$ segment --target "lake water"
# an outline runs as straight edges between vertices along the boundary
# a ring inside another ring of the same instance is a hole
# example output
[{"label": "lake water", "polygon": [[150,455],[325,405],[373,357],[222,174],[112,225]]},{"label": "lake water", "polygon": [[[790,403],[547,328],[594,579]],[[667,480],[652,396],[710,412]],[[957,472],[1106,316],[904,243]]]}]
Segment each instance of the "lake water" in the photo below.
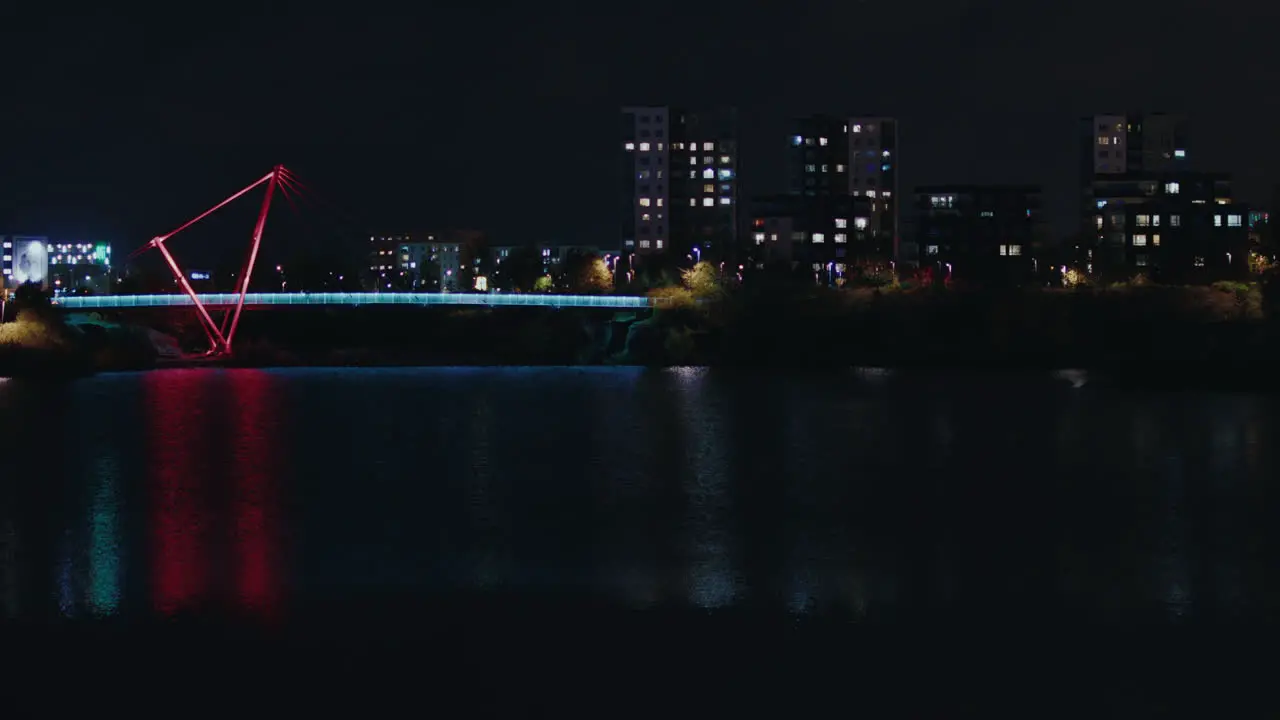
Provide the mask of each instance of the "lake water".
[{"label": "lake water", "polygon": [[280,617],[336,599],[498,593],[508,597],[569,595],[630,608],[746,608],[781,616],[832,613],[866,621],[910,617],[1065,617],[1173,622],[1272,619],[1280,603],[1277,557],[1277,402],[1259,396],[1128,392],[1047,377],[969,376],[908,377],[869,369],[837,374],[738,373],[699,369],[487,369],[177,370],[101,376],[55,387],[12,380],[0,384],[5,467],[0,476],[0,618],[16,622],[90,618],[154,618],[183,614]]}]

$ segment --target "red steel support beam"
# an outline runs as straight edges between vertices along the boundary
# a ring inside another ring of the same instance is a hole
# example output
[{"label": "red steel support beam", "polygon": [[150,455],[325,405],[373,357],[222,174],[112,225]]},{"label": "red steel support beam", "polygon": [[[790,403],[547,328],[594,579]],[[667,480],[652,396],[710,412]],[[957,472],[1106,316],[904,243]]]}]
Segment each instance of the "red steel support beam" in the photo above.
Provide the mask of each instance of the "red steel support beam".
[{"label": "red steel support beam", "polygon": [[232,316],[230,328],[225,337],[225,346],[227,353],[231,352],[231,343],[234,337],[238,324],[254,267],[274,190],[278,181],[278,176],[283,169],[281,165],[277,165],[270,174],[266,192],[253,233],[253,240],[249,258],[244,274],[236,307]]},{"label": "red steel support beam", "polygon": [[203,321],[202,325],[211,343],[211,351],[215,353],[229,349],[229,345],[188,282],[172,256],[164,245],[164,238],[155,238],[152,242],[153,246],[159,249],[185,293],[191,298]]}]

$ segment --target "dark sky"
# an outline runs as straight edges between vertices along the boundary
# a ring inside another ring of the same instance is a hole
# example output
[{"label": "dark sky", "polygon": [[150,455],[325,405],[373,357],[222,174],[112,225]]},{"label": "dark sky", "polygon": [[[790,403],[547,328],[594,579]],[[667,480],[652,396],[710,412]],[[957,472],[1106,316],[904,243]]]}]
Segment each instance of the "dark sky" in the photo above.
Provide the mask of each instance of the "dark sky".
[{"label": "dark sky", "polygon": [[[1192,160],[1199,169],[1233,172],[1244,200],[1267,200],[1280,163],[1278,9],[1258,0],[952,1],[919,0],[761,3],[729,2],[568,3],[549,0],[534,3],[408,3],[254,4],[252,10],[223,10],[227,5],[170,3],[169,10],[72,12],[49,4],[15,3],[0,11],[0,36],[8,57],[0,125],[0,233],[38,233],[69,240],[110,240],[120,253],[178,224],[282,162],[310,181],[322,200],[299,211],[317,222],[327,242],[376,230],[479,227],[496,241],[615,242],[616,113],[620,104],[736,104],[744,116],[742,174],[746,193],[781,191],[787,119],[810,111],[898,116],[903,187],[938,182],[1032,182],[1046,185],[1055,232],[1072,231],[1077,117],[1091,112],[1144,108],[1187,112],[1193,120]],[[249,233],[251,202],[190,243],[242,243]]]}]

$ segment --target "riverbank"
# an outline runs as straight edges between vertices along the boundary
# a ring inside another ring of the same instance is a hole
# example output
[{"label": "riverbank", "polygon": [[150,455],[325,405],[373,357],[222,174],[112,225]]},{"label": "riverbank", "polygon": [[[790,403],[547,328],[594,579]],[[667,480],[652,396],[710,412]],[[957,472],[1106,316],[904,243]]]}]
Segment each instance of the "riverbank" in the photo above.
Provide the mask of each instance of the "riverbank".
[{"label": "riverbank", "polygon": [[[222,364],[241,367],[581,366],[687,366],[814,369],[884,367],[923,372],[956,371],[1045,372],[1074,367],[1125,382],[1180,386],[1197,383],[1245,389],[1272,383],[1280,363],[1280,327],[1268,314],[1258,285],[1221,284],[1211,287],[1114,286],[1093,289],[968,292],[938,289],[810,290],[778,294],[720,293],[697,300],[687,291],[666,294],[676,300],[667,308],[638,313],[588,309],[360,307],[249,312],[245,317],[234,357]],[[62,343],[60,352],[80,360],[63,364],[95,370],[134,370],[165,365],[134,329],[78,324],[74,341]],[[176,336],[194,352],[204,339],[188,314],[170,310],[153,316],[129,316],[130,322],[145,323]],[[5,366],[20,374],[59,366],[54,360],[4,363],[0,352],[0,373]]]}]

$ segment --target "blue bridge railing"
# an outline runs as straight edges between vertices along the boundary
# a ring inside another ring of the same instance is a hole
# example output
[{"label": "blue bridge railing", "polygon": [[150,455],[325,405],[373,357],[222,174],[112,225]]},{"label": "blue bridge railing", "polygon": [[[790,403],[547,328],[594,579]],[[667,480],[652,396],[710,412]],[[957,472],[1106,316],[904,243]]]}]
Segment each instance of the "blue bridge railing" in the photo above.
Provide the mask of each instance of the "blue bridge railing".
[{"label": "blue bridge railing", "polygon": [[[575,295],[488,293],[323,293],[248,293],[245,298],[245,305],[269,306],[280,305],[339,305],[350,306],[373,305],[402,305],[419,306],[442,305],[469,306],[524,306],[610,308],[614,309],[649,308],[657,305],[654,299],[642,296]],[[144,295],[66,296],[53,300],[55,304],[68,309],[97,309],[176,306],[193,306],[191,298],[184,294],[148,294]],[[201,303],[207,306],[235,305],[238,295],[233,293],[198,294]]]}]

